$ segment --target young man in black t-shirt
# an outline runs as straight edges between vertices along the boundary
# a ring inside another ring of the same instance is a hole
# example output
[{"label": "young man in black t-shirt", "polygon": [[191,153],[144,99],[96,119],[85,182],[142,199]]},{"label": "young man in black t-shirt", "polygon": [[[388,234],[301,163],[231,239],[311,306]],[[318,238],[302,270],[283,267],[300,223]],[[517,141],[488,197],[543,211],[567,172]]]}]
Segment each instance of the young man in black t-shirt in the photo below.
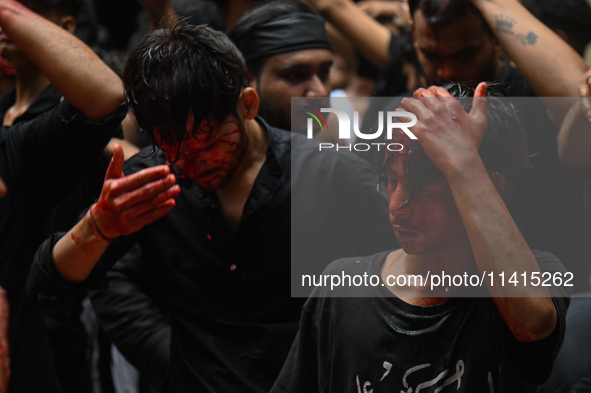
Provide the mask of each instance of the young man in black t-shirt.
[{"label": "young man in black t-shirt", "polygon": [[[319,288],[305,306],[298,336],[272,392],[437,392],[449,390],[464,392],[526,391],[547,378],[555,355],[562,341],[568,296],[562,287],[541,287],[535,278],[545,273],[564,276],[562,265],[552,254],[530,250],[501,199],[507,175],[523,164],[523,136],[514,107],[496,98],[484,98],[488,86],[481,82],[475,91],[473,105],[464,99],[459,104],[445,88],[433,87],[415,92],[416,99],[404,99],[402,104],[417,116],[419,123],[411,128],[418,141],[396,136],[405,146],[404,152],[388,154],[382,172],[388,183],[390,222],[402,249],[362,258],[344,259],[332,263],[323,275],[343,277],[344,285],[336,289],[329,287]],[[514,286],[506,281],[513,274],[528,279]],[[469,88],[449,88],[457,96],[465,95]],[[475,277],[483,280],[458,282],[455,277]],[[362,284],[355,278],[367,276],[370,284]],[[454,278],[440,287],[444,274]],[[346,283],[346,276],[352,277],[353,285]],[[498,280],[505,277],[504,285]]]}]

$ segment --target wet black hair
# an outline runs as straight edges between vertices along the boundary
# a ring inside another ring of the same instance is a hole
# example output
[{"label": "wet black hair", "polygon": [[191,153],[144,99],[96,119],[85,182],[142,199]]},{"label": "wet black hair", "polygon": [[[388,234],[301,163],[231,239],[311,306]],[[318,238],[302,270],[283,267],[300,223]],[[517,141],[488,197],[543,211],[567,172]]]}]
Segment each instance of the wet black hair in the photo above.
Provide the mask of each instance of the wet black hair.
[{"label": "wet black hair", "polygon": [[[207,139],[215,126],[220,124],[231,114],[238,118],[237,107],[242,89],[247,86],[244,61],[239,51],[225,34],[214,30],[205,25],[196,26],[181,22],[172,29],[161,29],[153,31],[144,40],[130,55],[125,67],[123,77],[128,104],[141,129],[145,131],[154,139],[154,129],[158,130],[163,143],[180,148],[180,143],[187,134],[187,122],[193,115],[194,124],[190,136]],[[201,127],[204,120],[206,127]]]},{"label": "wet black hair", "polygon": [[432,27],[439,27],[444,26],[462,17],[472,18],[476,17],[481,19],[484,26],[491,35],[493,33],[480,12],[473,4],[466,0],[408,0],[410,14],[413,19],[416,11],[419,9],[425,18],[427,24]]},{"label": "wet black hair", "polygon": [[[487,115],[488,127],[480,146],[479,153],[488,174],[498,173],[502,175],[509,181],[526,168],[530,167],[532,157],[528,152],[526,135],[517,110],[507,97],[503,85],[499,83],[487,83]],[[383,165],[384,169],[394,160],[400,158],[403,153],[407,158],[403,160],[403,168],[405,175],[409,180],[413,189],[418,189],[435,181],[445,178],[442,172],[436,167],[423,150],[417,140],[405,139],[403,152],[387,152]],[[460,103],[466,112],[470,112],[473,103],[474,89],[463,83],[453,82],[444,86]]]}]

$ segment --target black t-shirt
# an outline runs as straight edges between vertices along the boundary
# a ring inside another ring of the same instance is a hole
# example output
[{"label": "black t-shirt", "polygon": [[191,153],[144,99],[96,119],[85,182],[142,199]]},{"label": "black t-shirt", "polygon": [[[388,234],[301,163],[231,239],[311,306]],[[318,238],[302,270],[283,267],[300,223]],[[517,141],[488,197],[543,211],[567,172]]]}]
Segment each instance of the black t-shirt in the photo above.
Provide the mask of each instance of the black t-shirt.
[{"label": "black t-shirt", "polygon": [[[393,235],[388,224],[387,201],[376,190],[378,177],[364,162],[349,154],[316,154],[318,146],[303,137],[264,125],[268,135],[269,145],[266,160],[254,184],[237,228],[233,233],[228,229],[215,194],[205,192],[189,179],[177,179],[182,191],[176,199],[176,206],[168,215],[132,236],[114,241],[85,285],[72,285],[59,278],[51,257],[51,250],[58,237],[47,240],[38,252],[29,282],[33,295],[42,299],[59,295],[89,285],[120,257],[135,240],[139,243],[169,316],[171,331],[170,370],[168,392],[268,392],[279,372],[296,334],[304,298],[291,298],[292,248],[297,250],[296,257],[307,263],[315,261],[321,271],[335,257],[360,254],[369,248],[377,251],[389,247]],[[126,163],[125,174],[167,162],[161,151],[148,157],[149,150],[144,150]],[[353,228],[343,239],[333,236],[345,223],[348,214],[361,217],[368,225]],[[293,242],[292,228],[311,233]],[[361,184],[352,189],[352,178],[362,178]],[[329,191],[318,197],[318,187]]]},{"label": "black t-shirt", "polygon": [[60,388],[55,375],[49,349],[37,306],[27,298],[26,291],[27,274],[36,249],[43,239],[43,221],[51,208],[76,182],[94,157],[98,156],[113,134],[124,115],[125,107],[118,111],[102,122],[92,122],[65,101],[52,111],[48,112],[29,122],[19,123],[13,127],[0,127],[0,175],[7,185],[8,194],[0,200],[0,284],[6,289],[10,307],[9,341],[11,356],[11,375],[9,392],[59,392]]},{"label": "black t-shirt", "polygon": [[[558,315],[557,329],[548,338],[534,343],[520,343],[513,337],[490,298],[451,298],[438,305],[427,307],[412,306],[397,298],[386,287],[369,285],[350,288],[341,287],[336,290],[346,292],[329,295],[330,288],[322,287],[308,301],[303,310],[300,329],[285,365],[271,392],[320,392],[324,393],[397,392],[526,392],[529,384],[540,384],[549,374],[555,357],[563,338],[568,297],[561,288],[550,288]],[[389,251],[368,257],[339,260],[330,265],[324,274],[377,275]],[[552,254],[533,251],[542,271],[563,271],[563,267]],[[343,294],[353,297],[334,297]]]}]

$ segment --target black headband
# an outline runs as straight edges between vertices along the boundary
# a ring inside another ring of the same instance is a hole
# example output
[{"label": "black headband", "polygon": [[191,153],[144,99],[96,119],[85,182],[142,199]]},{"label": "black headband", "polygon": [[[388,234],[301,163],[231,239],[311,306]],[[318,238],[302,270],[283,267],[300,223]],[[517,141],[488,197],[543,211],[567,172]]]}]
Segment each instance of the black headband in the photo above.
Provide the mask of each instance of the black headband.
[{"label": "black headband", "polygon": [[324,19],[316,15],[309,13],[298,12],[273,19],[257,26],[247,33],[237,39],[237,46],[242,53],[247,63],[256,60],[283,53],[306,49],[326,49],[332,51],[330,41],[324,25]]}]

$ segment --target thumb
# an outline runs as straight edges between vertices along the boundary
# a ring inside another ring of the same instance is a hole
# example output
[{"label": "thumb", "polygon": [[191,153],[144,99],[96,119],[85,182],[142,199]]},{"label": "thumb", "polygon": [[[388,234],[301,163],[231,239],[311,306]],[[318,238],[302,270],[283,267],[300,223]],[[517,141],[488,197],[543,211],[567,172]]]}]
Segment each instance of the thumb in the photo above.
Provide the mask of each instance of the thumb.
[{"label": "thumb", "polygon": [[124,155],[122,147],[118,144],[115,144],[113,150],[113,156],[111,160],[110,164],[106,172],[105,180],[110,179],[114,179],[119,178],[124,176],[122,169],[124,161]]},{"label": "thumb", "polygon": [[486,123],[487,117],[487,99],[486,94],[488,85],[484,82],[481,82],[477,87],[474,94],[474,98],[472,108],[470,112],[470,116],[476,120],[482,123]]}]

